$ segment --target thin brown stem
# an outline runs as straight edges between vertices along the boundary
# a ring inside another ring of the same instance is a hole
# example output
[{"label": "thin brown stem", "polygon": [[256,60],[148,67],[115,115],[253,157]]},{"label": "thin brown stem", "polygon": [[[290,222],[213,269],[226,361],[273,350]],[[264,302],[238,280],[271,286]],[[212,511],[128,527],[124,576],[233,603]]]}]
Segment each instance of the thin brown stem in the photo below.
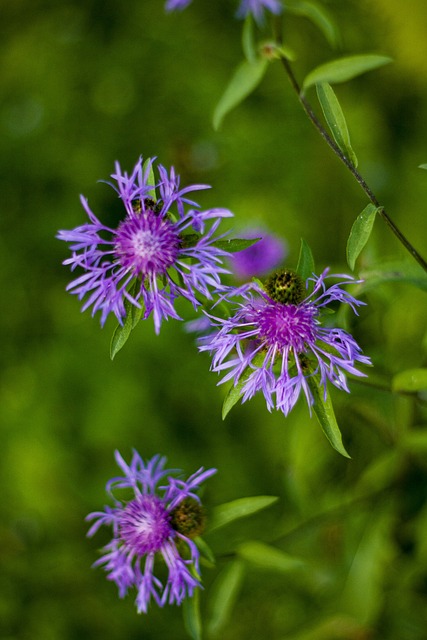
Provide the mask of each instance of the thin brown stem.
[{"label": "thin brown stem", "polygon": [[358,171],[344,154],[319,121],[310,104],[307,100],[298,83],[288,60],[285,56],[281,56],[280,59],[292,86],[306,114],[321,136],[336,155],[344,164],[356,180],[373,205],[378,208],[378,213],[383,219],[398,239],[417,262],[427,273],[427,262],[418,252],[395,224],[386,211],[381,205],[373,192]]}]

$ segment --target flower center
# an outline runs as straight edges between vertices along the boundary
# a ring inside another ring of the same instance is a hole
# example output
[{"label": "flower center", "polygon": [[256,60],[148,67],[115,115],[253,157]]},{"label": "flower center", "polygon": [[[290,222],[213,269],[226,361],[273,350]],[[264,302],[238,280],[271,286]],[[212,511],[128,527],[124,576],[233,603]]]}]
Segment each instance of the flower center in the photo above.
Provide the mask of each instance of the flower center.
[{"label": "flower center", "polygon": [[280,350],[287,348],[291,348],[298,353],[303,352],[307,344],[312,345],[316,341],[317,335],[315,319],[318,313],[314,306],[308,305],[302,305],[284,304],[272,302],[265,305],[258,313],[257,322],[259,329],[259,339],[264,342],[269,346],[275,346]]},{"label": "flower center", "polygon": [[115,247],[116,254],[123,267],[133,269],[136,274],[144,276],[152,274],[157,275],[164,274],[175,261],[178,254],[180,243],[179,235],[175,229],[173,223],[157,214],[148,208],[143,212],[129,217],[120,224],[117,230],[117,239]]},{"label": "flower center", "polygon": [[173,534],[173,530],[170,524],[170,516],[166,509],[164,504],[161,499],[155,496],[144,495],[138,497],[127,504],[119,518],[119,530],[120,536],[126,544],[128,548],[140,556],[153,552],[159,551],[167,539]]}]

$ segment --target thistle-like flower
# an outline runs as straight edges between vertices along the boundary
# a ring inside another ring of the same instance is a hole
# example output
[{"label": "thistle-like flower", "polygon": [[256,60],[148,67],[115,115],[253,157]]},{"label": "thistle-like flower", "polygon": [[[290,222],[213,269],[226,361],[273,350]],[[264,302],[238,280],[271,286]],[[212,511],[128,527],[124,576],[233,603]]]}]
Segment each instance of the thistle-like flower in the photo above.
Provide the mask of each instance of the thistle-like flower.
[{"label": "thistle-like flower", "polygon": [[[364,304],[342,289],[342,285],[358,282],[348,275],[329,275],[327,268],[321,275],[308,278],[306,283],[295,273],[289,270],[280,271],[272,275],[263,286],[255,282],[230,291],[221,297],[230,302],[237,298],[238,306],[234,314],[226,319],[210,315],[211,332],[200,339],[200,350],[213,354],[212,371],[226,372],[220,383],[232,380],[235,386],[239,384],[243,403],[259,391],[263,393],[269,410],[276,408],[288,415],[303,391],[310,408],[314,401],[309,382],[310,377],[316,376],[326,396],[327,381],[349,393],[346,378],[347,373],[359,376],[366,375],[356,369],[356,363],[371,364],[370,359],[362,354],[360,348],[352,336],[342,329],[325,326],[322,313],[330,303],[337,302],[349,305],[356,314],[358,306]],[[328,278],[339,278],[340,282],[327,287],[324,281]],[[306,290],[313,286],[311,293]]]},{"label": "thistle-like flower", "polygon": [[[251,14],[257,22],[261,25],[264,19],[264,9],[274,14],[279,14],[282,10],[282,4],[277,0],[241,0],[237,13],[237,18],[244,18],[248,15]],[[165,7],[166,11],[181,10],[185,8],[190,4],[192,0],[167,0]]]},{"label": "thistle-like flower", "polygon": [[[180,471],[163,469],[167,459],[157,455],[145,463],[135,450],[130,465],[126,464],[117,450],[114,457],[125,475],[111,479],[105,487],[114,500],[114,507],[105,506],[105,511],[88,514],[86,520],[95,520],[87,535],[91,536],[103,525],[112,526],[113,538],[103,549],[104,554],[93,566],[103,565],[109,579],[117,584],[120,597],[124,597],[132,586],[137,590],[136,604],[138,612],[146,613],[152,597],[161,608],[167,603],[180,605],[185,598],[192,596],[196,588],[200,588],[199,551],[193,539],[203,532],[205,517],[204,511],[196,492],[204,481],[215,473],[216,469],[205,470],[201,468],[186,480],[181,480],[175,477]],[[112,491],[118,489],[130,489],[134,495],[128,503],[114,498]],[[163,582],[155,573],[155,569],[160,569],[160,575],[165,572],[167,577]],[[163,570],[158,566],[163,559]],[[157,486],[162,479],[165,483],[161,486]]]},{"label": "thistle-like flower", "polygon": [[[141,157],[129,177],[116,162],[112,186],[123,204],[126,214],[116,229],[103,225],[89,207],[87,200],[82,195],[81,202],[89,218],[89,222],[70,231],[59,231],[57,238],[69,242],[72,256],[63,262],[73,269],[80,268],[85,272],[70,283],[66,289],[81,299],[87,296],[82,311],[92,306],[92,316],[100,309],[102,326],[112,311],[121,324],[126,314],[125,301],[144,310],[144,319],[153,313],[156,334],[160,331],[162,319],[181,319],[174,307],[175,298],[181,296],[190,301],[195,308],[200,304],[195,292],[211,299],[211,288],[215,291],[221,289],[220,275],[228,271],[222,267],[222,258],[229,254],[214,244],[219,238],[214,236],[222,218],[233,216],[230,211],[220,208],[199,211],[199,205],[186,197],[189,192],[209,188],[207,185],[196,185],[180,188],[180,180],[172,167],[169,173],[161,164],[157,165],[158,179],[153,185],[154,165],[151,159],[143,166]],[[214,221],[209,229],[205,229],[206,222]]]},{"label": "thistle-like flower", "polygon": [[237,13],[237,17],[244,18],[249,14],[253,16],[257,23],[261,25],[264,20],[264,9],[274,14],[279,14],[282,10],[282,4],[277,0],[242,0]]},{"label": "thistle-like flower", "polygon": [[280,265],[287,255],[287,247],[283,240],[272,234],[261,229],[254,228],[242,234],[242,237],[250,239],[255,238],[260,238],[259,240],[247,248],[232,254],[230,261],[232,271],[240,281],[246,281],[254,277],[258,278],[264,276]]}]

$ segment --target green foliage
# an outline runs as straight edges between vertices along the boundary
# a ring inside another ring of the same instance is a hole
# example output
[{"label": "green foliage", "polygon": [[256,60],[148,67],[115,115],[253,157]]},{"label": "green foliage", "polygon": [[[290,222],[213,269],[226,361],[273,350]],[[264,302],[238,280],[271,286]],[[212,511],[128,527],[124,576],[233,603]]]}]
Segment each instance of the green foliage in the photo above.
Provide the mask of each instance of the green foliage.
[{"label": "green foliage", "polygon": [[362,54],[341,58],[322,64],[311,71],[304,80],[303,87],[305,91],[310,87],[317,84],[324,83],[334,84],[344,82],[352,79],[360,75],[390,63],[393,60],[387,56],[372,54]]},{"label": "green foliage", "polygon": [[313,255],[311,250],[309,246],[304,239],[301,239],[299,256],[296,271],[301,277],[305,281],[315,273],[315,267]]},{"label": "green foliage", "polygon": [[[125,306],[126,314],[122,324],[119,323],[116,327],[113,333],[110,346],[110,357],[112,361],[116,355],[123,347],[126,343],[131,333],[142,318],[144,308],[142,299],[139,300],[139,307],[136,306],[127,299],[125,299],[124,306]],[[140,281],[136,280],[132,286],[129,294],[134,298],[136,295],[140,286]]]},{"label": "green foliage", "polygon": [[265,58],[259,58],[252,62],[246,60],[238,66],[215,109],[213,117],[213,125],[215,130],[219,129],[225,116],[255,90],[264,76],[268,66],[268,60]]},{"label": "green foliage", "polygon": [[277,502],[278,498],[274,496],[255,496],[253,497],[240,498],[216,507],[212,512],[209,523],[209,532],[213,531],[229,524],[234,521],[247,516],[252,515],[268,507]]},{"label": "green foliage", "polygon": [[314,400],[313,408],[324,433],[333,448],[345,457],[350,458],[343,444],[340,430],[337,423],[333,406],[328,390],[325,391],[320,384],[320,375],[313,375],[306,378]]},{"label": "green foliage", "polygon": [[354,270],[356,261],[358,257],[368,241],[372,231],[378,209],[378,208],[371,204],[368,204],[361,213],[353,224],[347,243],[346,254],[347,258],[347,262],[351,270]]},{"label": "green foliage", "polygon": [[215,242],[214,245],[219,248],[232,253],[241,251],[251,246],[260,240],[262,238],[253,238],[249,239],[243,238],[233,238],[235,239],[220,240]]},{"label": "green foliage", "polygon": [[332,88],[328,83],[318,83],[316,87],[318,98],[324,115],[333,137],[339,148],[353,166],[357,168],[358,163],[357,158],[352,148],[346,120],[337,97]]},{"label": "green foliage", "polygon": [[218,575],[212,589],[209,608],[210,610],[207,627],[211,636],[217,636],[223,630],[230,618],[238,596],[241,589],[244,577],[244,564],[240,560],[236,559],[226,565]]},{"label": "green foliage", "polygon": [[304,0],[292,0],[286,2],[286,10],[297,15],[305,17],[318,27],[332,47],[336,47],[340,40],[340,35],[337,26],[330,15],[320,3]]}]

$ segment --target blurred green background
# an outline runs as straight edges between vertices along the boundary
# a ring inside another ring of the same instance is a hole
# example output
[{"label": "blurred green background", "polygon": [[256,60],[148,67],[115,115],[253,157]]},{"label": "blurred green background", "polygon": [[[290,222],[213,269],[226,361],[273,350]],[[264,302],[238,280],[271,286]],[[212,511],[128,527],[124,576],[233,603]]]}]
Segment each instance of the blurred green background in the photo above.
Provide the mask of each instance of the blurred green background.
[{"label": "blurred green background", "polygon": [[[85,221],[78,194],[84,194],[99,217],[114,205],[114,193],[98,179],[108,179],[116,159],[130,171],[139,156],[155,156],[166,166],[173,164],[185,183],[204,182],[214,187],[197,197],[204,208],[220,206],[233,209],[235,234],[250,225],[263,226],[287,240],[290,250],[288,265],[295,267],[301,236],[311,244],[319,269],[345,270],[345,243],[353,221],[368,202],[304,117],[279,64],[273,64],[260,88],[226,119],[219,133],[211,128],[211,113],[232,71],[241,59],[241,23],[233,18],[236,5],[228,0],[195,0],[186,11],[165,16],[162,0],[15,0],[1,5],[1,94],[0,115],[2,302],[1,398],[0,637],[8,640],[185,639],[180,609],[153,607],[147,616],[137,616],[132,594],[122,601],[102,570],[91,570],[98,548],[109,540],[106,531],[87,541],[85,515],[105,505],[104,483],[117,473],[112,452],[117,448],[127,460],[134,446],[145,459],[159,452],[189,474],[201,465],[218,467],[219,473],[209,482],[203,499],[208,507],[244,496],[263,494],[280,496],[278,505],[206,539],[219,554],[219,570],[238,541],[260,538],[307,562],[303,572],[273,573],[250,565],[232,616],[218,636],[226,640],[290,639],[297,640],[423,640],[427,626],[427,444],[422,407],[413,399],[353,382],[351,395],[333,393],[338,418],[351,462],[331,450],[316,421],[301,402],[290,417],[267,412],[262,397],[235,408],[223,423],[220,416],[224,391],[180,323],[169,321],[155,337],[151,320],[141,323],[113,363],[108,356],[114,319],[101,331],[98,320],[80,312],[78,300],[64,291],[71,275],[60,262],[68,256],[66,245],[55,240],[57,229],[70,229]],[[284,40],[300,54],[294,68],[299,78],[319,63],[345,54],[375,52],[393,56],[395,63],[337,88],[363,175],[408,237],[426,255],[427,174],[416,167],[427,162],[427,3],[417,0],[332,0],[323,3],[341,29],[341,48],[335,52],[309,20],[287,16]],[[381,284],[366,293],[367,306],[349,326],[375,365],[371,379],[386,385],[398,370],[426,366],[426,295],[406,284]],[[380,219],[358,267],[406,256]],[[205,568],[202,608],[208,617],[210,594],[218,569]]]}]

